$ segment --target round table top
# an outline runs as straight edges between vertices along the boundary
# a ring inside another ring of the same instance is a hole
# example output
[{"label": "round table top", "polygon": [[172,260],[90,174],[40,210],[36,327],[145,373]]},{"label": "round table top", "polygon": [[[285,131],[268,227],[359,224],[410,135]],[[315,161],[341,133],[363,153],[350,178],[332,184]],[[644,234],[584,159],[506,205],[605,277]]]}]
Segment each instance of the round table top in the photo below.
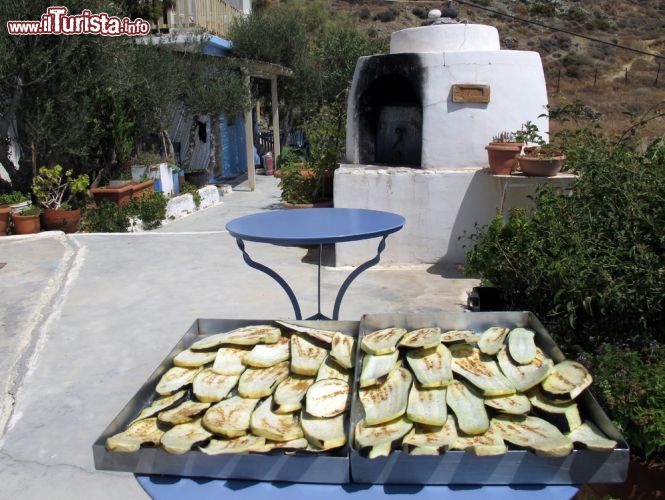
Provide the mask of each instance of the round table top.
[{"label": "round table top", "polygon": [[226,228],[232,236],[243,240],[288,246],[324,244],[361,240],[388,235],[401,229],[405,222],[404,217],[390,212],[362,209],[332,208],[311,208],[270,211],[241,217],[228,222]]},{"label": "round table top", "polygon": [[288,500],[313,498],[317,500],[340,499],[346,497],[367,500],[385,498],[396,500],[411,498],[417,495],[418,500],[439,500],[444,497],[468,500],[480,500],[506,498],[511,500],[554,499],[568,499],[574,496],[579,488],[574,485],[564,485],[548,486],[543,485],[479,486],[460,485],[440,486],[347,484],[343,485],[310,484],[267,482],[240,480],[225,480],[180,478],[169,476],[156,476],[136,475],[138,482],[151,498],[162,500],[179,500],[185,498],[195,498],[199,500],[218,500],[228,498],[236,500],[254,500],[263,498],[273,500]]}]

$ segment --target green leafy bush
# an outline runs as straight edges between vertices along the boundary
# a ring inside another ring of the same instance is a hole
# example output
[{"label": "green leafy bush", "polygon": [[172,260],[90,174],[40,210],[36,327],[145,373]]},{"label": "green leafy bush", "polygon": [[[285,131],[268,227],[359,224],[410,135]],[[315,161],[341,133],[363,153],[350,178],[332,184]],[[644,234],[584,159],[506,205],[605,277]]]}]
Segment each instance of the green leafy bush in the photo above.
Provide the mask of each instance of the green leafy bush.
[{"label": "green leafy bush", "polygon": [[185,194],[188,193],[192,195],[196,208],[198,209],[200,205],[201,201],[201,197],[199,192],[198,187],[191,183],[185,181],[181,187],[181,194]]},{"label": "green leafy bush", "polygon": [[83,213],[80,225],[81,230],[87,232],[99,232],[108,233],[127,232],[129,224],[129,219],[128,210],[120,207],[116,204],[103,199],[99,207],[89,208]]},{"label": "green leafy bush", "polygon": [[0,204],[6,204],[8,205],[15,204],[30,200],[29,196],[25,195],[19,191],[13,191],[13,192],[1,195],[0,196]]},{"label": "green leafy bush", "polygon": [[84,174],[74,177],[71,169],[64,171],[61,165],[56,165],[50,168],[46,167],[39,168],[38,175],[33,178],[32,190],[38,202],[43,208],[50,209],[59,209],[68,210],[73,208],[76,201],[79,196],[86,192],[89,182],[88,176]]},{"label": "green leafy bush", "polygon": [[282,191],[282,199],[287,202],[293,204],[309,204],[318,201],[317,196],[317,178],[314,174],[313,170],[304,165],[291,163],[283,165],[280,171],[281,175],[279,186]]},{"label": "green leafy bush", "polygon": [[151,191],[153,192],[146,192],[141,199],[134,199],[124,207],[128,216],[141,218],[143,228],[148,230],[160,227],[166,215],[167,200],[162,193]]}]

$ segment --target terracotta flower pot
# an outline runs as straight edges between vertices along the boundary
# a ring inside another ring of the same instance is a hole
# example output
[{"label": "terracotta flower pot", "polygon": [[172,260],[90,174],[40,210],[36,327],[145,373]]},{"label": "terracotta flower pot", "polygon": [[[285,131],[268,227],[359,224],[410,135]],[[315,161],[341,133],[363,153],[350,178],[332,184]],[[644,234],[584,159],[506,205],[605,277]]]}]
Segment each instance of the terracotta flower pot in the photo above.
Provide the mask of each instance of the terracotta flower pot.
[{"label": "terracotta flower pot", "polygon": [[63,210],[45,209],[42,214],[42,224],[45,230],[61,230],[67,233],[72,233],[76,232],[81,217],[81,213],[80,209],[72,210]]},{"label": "terracotta flower pot", "polygon": [[101,205],[102,201],[108,201],[121,206],[129,202],[132,197],[133,187],[133,183],[127,183],[120,186],[105,186],[91,189],[94,201],[97,206]]},{"label": "terracotta flower pot", "polygon": [[12,219],[14,223],[14,230],[15,234],[19,235],[39,233],[40,229],[40,215],[26,215],[12,214]]},{"label": "terracotta flower pot", "polygon": [[7,205],[0,205],[0,236],[6,236],[9,224],[9,215],[11,211],[11,207]]},{"label": "terracotta flower pot", "polygon": [[490,173],[496,175],[509,175],[516,169],[517,165],[516,157],[520,152],[522,145],[521,143],[499,143],[491,142],[486,148],[488,154],[488,158]]},{"label": "terracotta flower pot", "polygon": [[518,156],[519,167],[524,174],[528,176],[549,177],[556,176],[561,170],[565,162],[566,157],[562,155],[561,156],[549,157],[525,156]]}]

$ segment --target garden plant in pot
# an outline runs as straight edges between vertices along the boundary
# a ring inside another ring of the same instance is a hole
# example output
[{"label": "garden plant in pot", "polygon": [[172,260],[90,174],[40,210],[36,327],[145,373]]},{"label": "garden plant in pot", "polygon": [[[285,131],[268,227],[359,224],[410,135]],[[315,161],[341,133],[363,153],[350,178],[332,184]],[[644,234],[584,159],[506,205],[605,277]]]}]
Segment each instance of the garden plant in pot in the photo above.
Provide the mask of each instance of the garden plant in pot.
[{"label": "garden plant in pot", "polygon": [[520,153],[523,144],[516,139],[516,133],[504,131],[495,136],[492,140],[486,147],[488,154],[488,161],[491,175],[510,175],[517,167],[517,163],[516,156]]},{"label": "garden plant in pot", "polygon": [[9,205],[5,204],[0,204],[0,236],[6,236],[9,225],[9,216],[11,209]]},{"label": "garden plant in pot", "polygon": [[520,170],[527,176],[551,177],[557,175],[562,169],[565,163],[566,158],[559,147],[554,144],[545,142],[540,134],[537,126],[528,120],[515,135],[517,139],[525,145],[523,154],[519,155],[517,158]]},{"label": "garden plant in pot", "polygon": [[44,210],[42,217],[42,226],[48,230],[62,230],[67,233],[71,233],[77,230],[81,215],[78,198],[85,194],[89,183],[88,175],[80,175],[74,178],[72,170],[63,171],[62,166],[56,164],[53,168],[41,167],[33,180],[32,190],[39,204]]},{"label": "garden plant in pot", "polygon": [[23,209],[21,212],[12,214],[12,218],[14,226],[14,231],[16,235],[32,234],[40,232],[40,215],[41,211],[39,207],[33,205]]},{"label": "garden plant in pot", "polygon": [[30,196],[24,194],[19,191],[13,191],[13,192],[0,195],[0,205],[8,205],[10,208],[12,213],[17,213],[21,211],[25,208],[31,205],[31,201]]}]

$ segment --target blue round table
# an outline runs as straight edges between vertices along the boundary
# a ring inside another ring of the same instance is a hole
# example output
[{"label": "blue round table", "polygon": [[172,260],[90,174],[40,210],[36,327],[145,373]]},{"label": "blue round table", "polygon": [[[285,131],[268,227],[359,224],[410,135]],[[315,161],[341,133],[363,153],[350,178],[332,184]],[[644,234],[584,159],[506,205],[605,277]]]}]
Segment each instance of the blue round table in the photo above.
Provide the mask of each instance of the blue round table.
[{"label": "blue round table", "polygon": [[337,320],[343,297],[349,285],[361,273],[379,262],[381,253],[385,248],[385,241],[388,235],[400,230],[405,222],[404,217],[390,212],[361,209],[329,208],[301,209],[272,211],[249,215],[232,220],[225,227],[234,238],[243,254],[244,261],[251,267],[267,274],[281,286],[291,300],[296,319],[302,319],[300,307],[293,291],[286,281],[272,269],[251,259],[245,248],[245,241],[249,241],[284,246],[319,246],[318,274],[318,313],[307,319],[331,319],[321,314],[321,258],[323,245],[381,237],[376,256],[356,268],[341,285],[334,304],[332,319]]}]

